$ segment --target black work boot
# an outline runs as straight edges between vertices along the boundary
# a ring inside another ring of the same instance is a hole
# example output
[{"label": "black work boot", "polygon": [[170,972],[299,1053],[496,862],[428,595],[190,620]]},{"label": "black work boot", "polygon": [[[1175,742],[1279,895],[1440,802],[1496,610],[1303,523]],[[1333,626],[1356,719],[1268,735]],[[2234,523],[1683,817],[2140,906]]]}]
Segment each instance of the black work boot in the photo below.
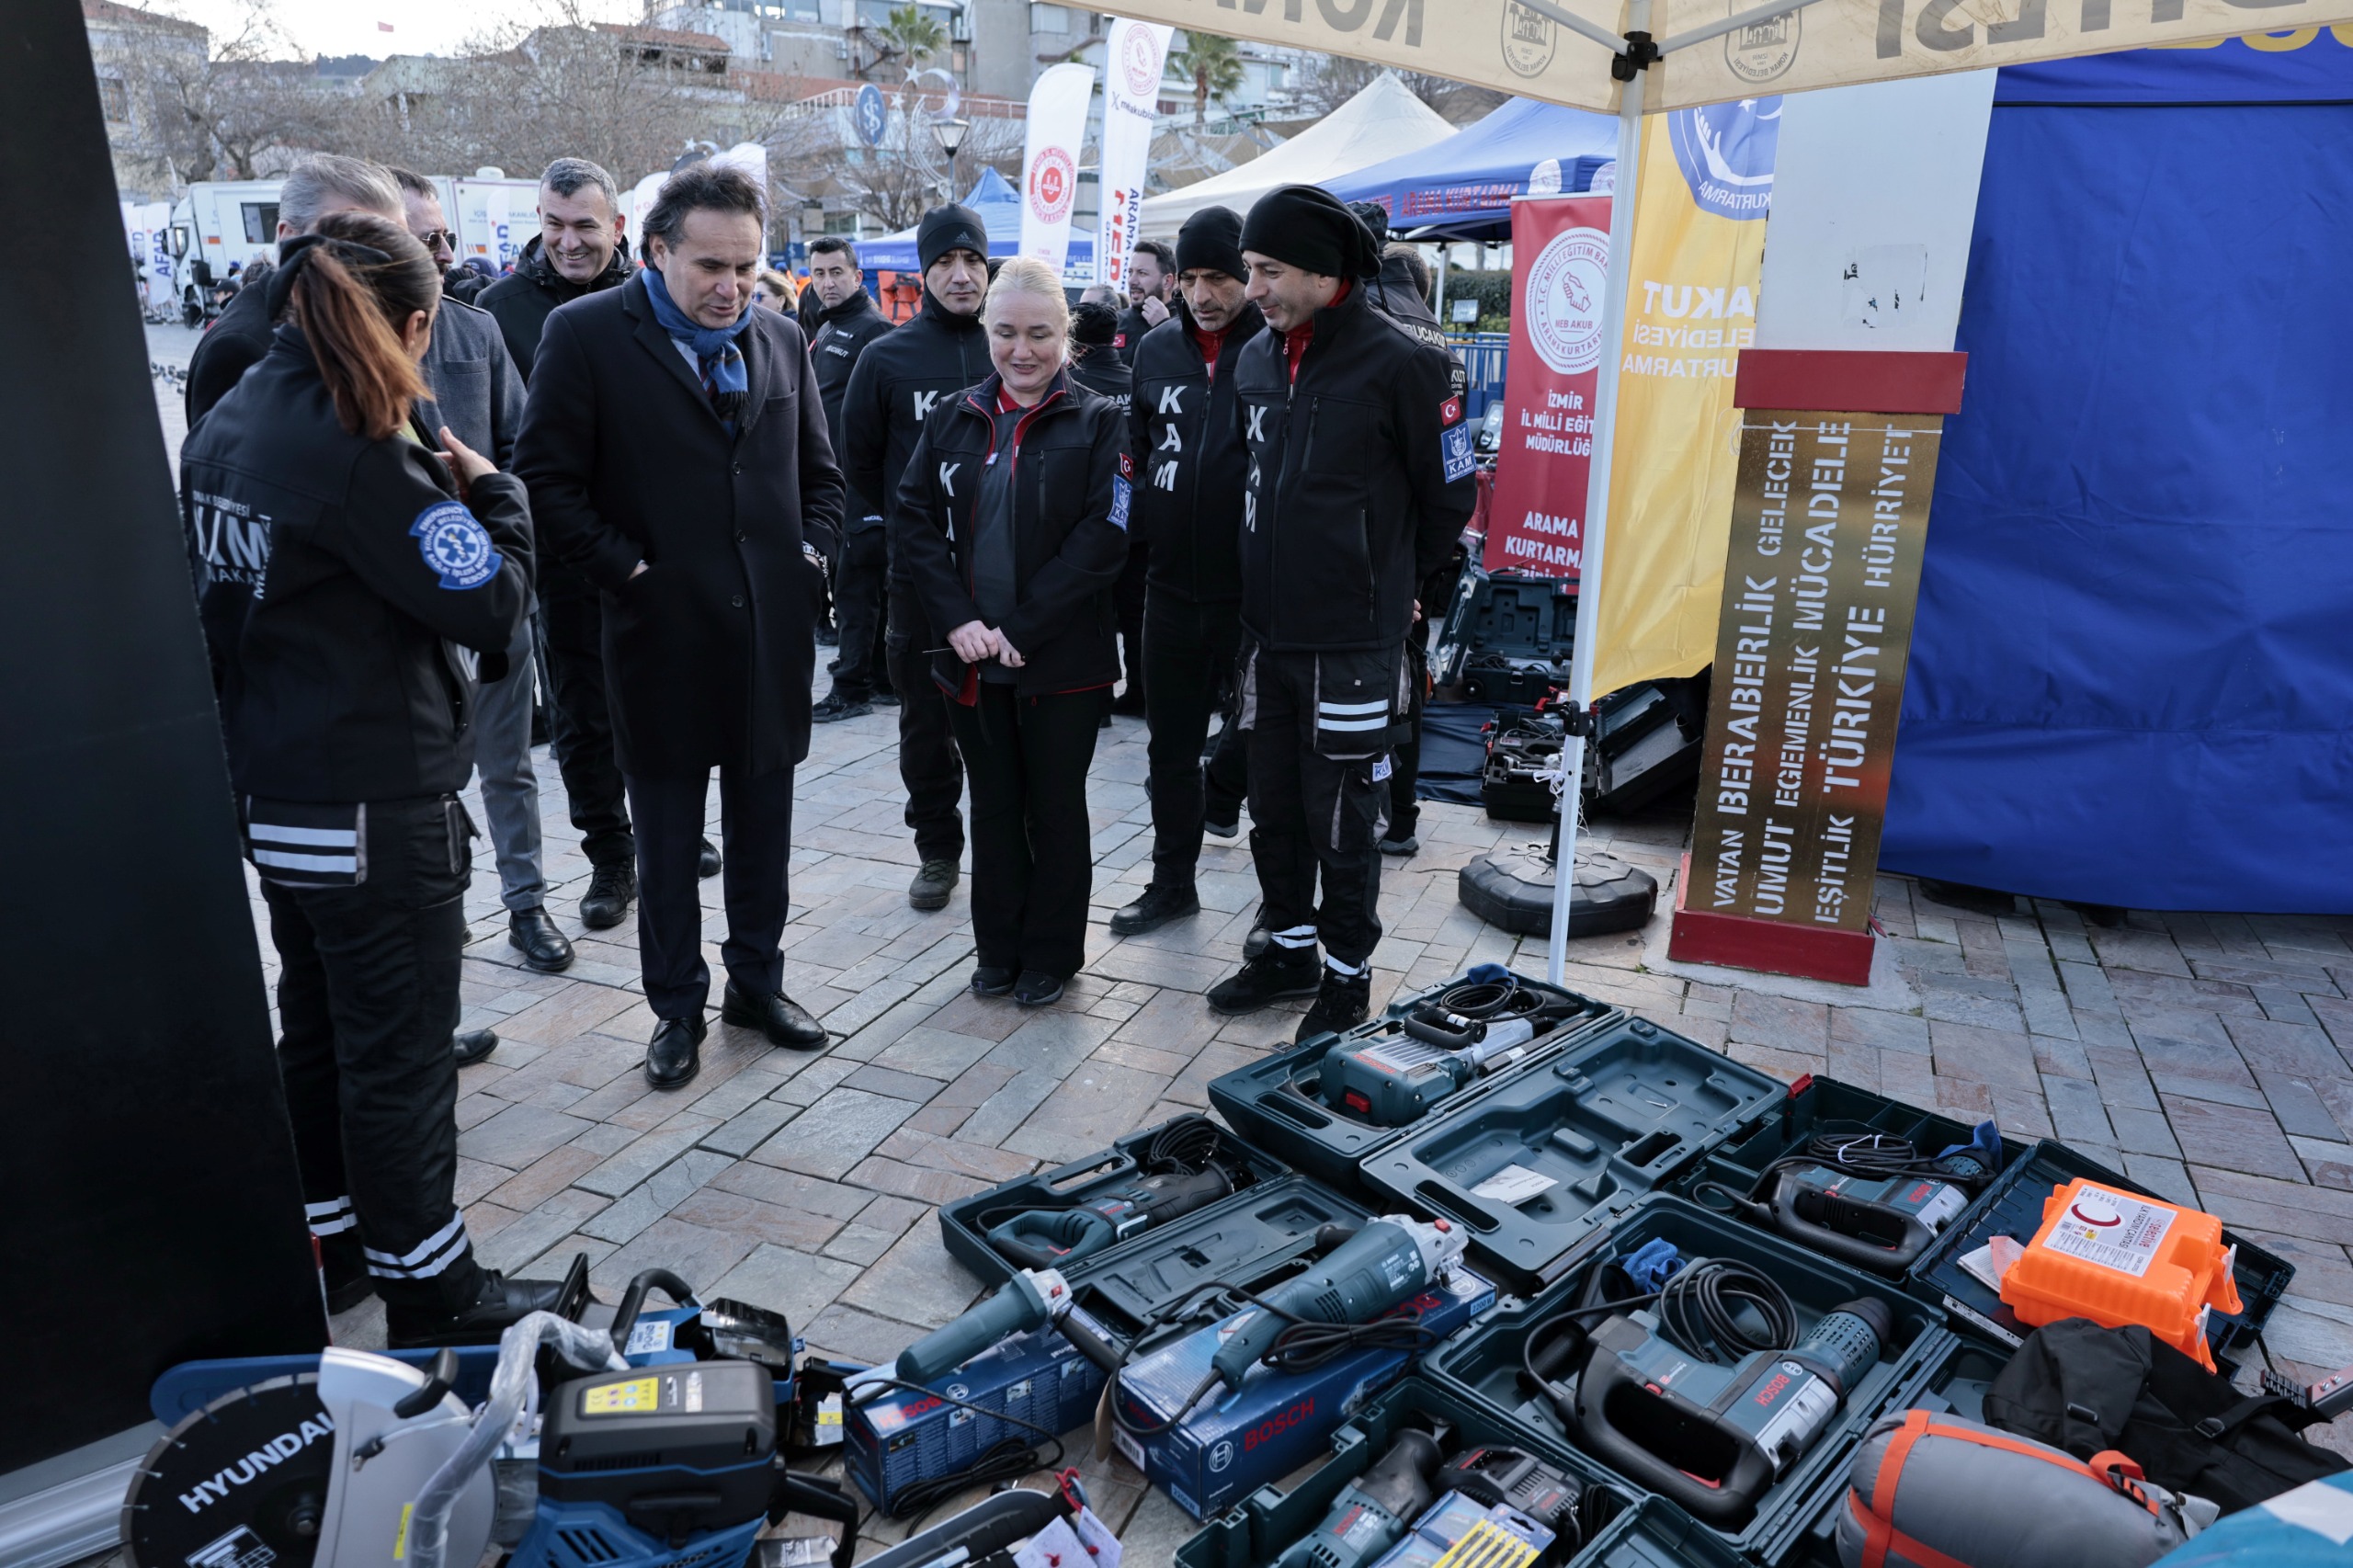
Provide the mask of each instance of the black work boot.
[{"label": "black work boot", "polygon": [[1320,1033],[1344,1031],[1364,1022],[1369,1015],[1370,970],[1348,976],[1326,965],[1323,970],[1315,1002],[1302,1021],[1294,1040],[1302,1042]]},{"label": "black work boot", "polygon": [[937,911],[946,907],[961,876],[959,863],[950,859],[927,859],[923,861],[909,888],[908,900],[911,907],[924,911]]},{"label": "black work boot", "polygon": [[1193,886],[1171,887],[1154,882],[1148,885],[1135,901],[1115,912],[1108,922],[1111,933],[1117,936],[1139,935],[1199,912],[1200,906]]},{"label": "black work boot", "polygon": [[1279,999],[1318,994],[1323,967],[1313,946],[1296,949],[1270,944],[1263,952],[1246,960],[1239,972],[1210,989],[1205,998],[1211,1009],[1229,1016],[1255,1011]]},{"label": "black work boot", "polygon": [[591,929],[606,929],[617,926],[625,918],[637,892],[634,866],[627,861],[595,866],[588,888],[580,902],[579,912],[583,926]]},{"label": "black work boot", "polygon": [[386,1329],[388,1348],[402,1349],[447,1345],[496,1344],[504,1330],[533,1311],[556,1311],[564,1290],[561,1281],[508,1278],[496,1270],[480,1269],[478,1286],[470,1300],[453,1308],[402,1300],[387,1301]]}]

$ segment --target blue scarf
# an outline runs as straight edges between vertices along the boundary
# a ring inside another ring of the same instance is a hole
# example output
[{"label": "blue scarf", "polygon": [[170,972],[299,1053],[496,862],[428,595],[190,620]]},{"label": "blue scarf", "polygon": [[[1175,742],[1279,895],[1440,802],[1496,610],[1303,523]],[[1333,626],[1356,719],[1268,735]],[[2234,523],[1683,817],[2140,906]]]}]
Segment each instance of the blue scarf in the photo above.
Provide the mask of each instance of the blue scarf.
[{"label": "blue scarf", "polygon": [[697,357],[699,373],[710,388],[714,410],[731,429],[745,403],[748,388],[746,367],[737,341],[751,324],[756,306],[747,301],[736,323],[726,328],[706,328],[692,321],[671,299],[660,271],[649,266],[640,271],[658,324],[672,340],[690,347]]}]

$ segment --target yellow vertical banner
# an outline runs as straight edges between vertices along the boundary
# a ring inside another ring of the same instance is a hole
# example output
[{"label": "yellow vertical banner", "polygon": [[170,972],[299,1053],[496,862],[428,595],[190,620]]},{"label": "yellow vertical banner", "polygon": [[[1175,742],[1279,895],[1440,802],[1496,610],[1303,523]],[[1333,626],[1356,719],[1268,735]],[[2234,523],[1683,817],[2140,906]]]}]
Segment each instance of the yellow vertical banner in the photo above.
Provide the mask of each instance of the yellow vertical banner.
[{"label": "yellow vertical banner", "polygon": [[1693,675],[1712,661],[1738,458],[1740,417],[1733,400],[1738,350],[1752,345],[1781,99],[1768,97],[1672,112],[1647,119],[1632,252],[1593,690],[1598,696],[1639,681]]}]

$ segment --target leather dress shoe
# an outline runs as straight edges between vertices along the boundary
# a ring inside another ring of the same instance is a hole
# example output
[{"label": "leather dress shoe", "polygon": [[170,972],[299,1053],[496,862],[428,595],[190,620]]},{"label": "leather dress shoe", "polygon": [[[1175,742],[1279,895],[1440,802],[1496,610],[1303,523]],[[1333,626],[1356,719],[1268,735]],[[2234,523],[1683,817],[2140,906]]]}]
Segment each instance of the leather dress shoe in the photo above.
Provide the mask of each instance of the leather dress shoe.
[{"label": "leather dress shoe", "polygon": [[527,967],[540,972],[557,973],[570,967],[575,957],[572,944],[562,934],[542,906],[510,913],[509,943],[522,953]]},{"label": "leather dress shoe", "polygon": [[706,879],[718,875],[723,867],[720,850],[706,837],[701,840],[699,856],[698,873],[699,878]]},{"label": "leather dress shoe", "polygon": [[474,1300],[452,1311],[420,1308],[395,1301],[387,1303],[386,1327],[388,1348],[404,1349],[447,1345],[484,1345],[496,1343],[505,1329],[534,1311],[554,1311],[559,1304],[564,1286],[559,1281],[508,1278],[497,1270],[483,1269]]},{"label": "leather dress shoe", "polygon": [[1109,921],[1109,929],[1114,936],[1131,936],[1149,932],[1173,921],[1199,913],[1199,905],[1196,891],[1191,887],[1172,887],[1155,883],[1147,886],[1136,900],[1114,913]]},{"label": "leather dress shoe", "polygon": [[757,1028],[772,1044],[796,1050],[816,1050],[826,1044],[826,1029],[805,1010],[781,992],[760,995],[740,989],[732,979],[724,987],[721,1016],[724,1023]]},{"label": "leather dress shoe", "polygon": [[661,1020],[649,1044],[643,1068],[648,1082],[655,1088],[672,1088],[683,1085],[699,1073],[699,1047],[708,1030],[699,1010],[688,1017]]},{"label": "leather dress shoe", "polygon": [[484,1060],[495,1048],[499,1040],[494,1031],[487,1029],[457,1032],[453,1037],[453,1050],[457,1064],[460,1067]]},{"label": "leather dress shoe", "polygon": [[636,879],[633,866],[626,861],[595,866],[587,890],[580,901],[579,914],[583,926],[590,929],[607,929],[619,925],[624,919],[636,894]]}]

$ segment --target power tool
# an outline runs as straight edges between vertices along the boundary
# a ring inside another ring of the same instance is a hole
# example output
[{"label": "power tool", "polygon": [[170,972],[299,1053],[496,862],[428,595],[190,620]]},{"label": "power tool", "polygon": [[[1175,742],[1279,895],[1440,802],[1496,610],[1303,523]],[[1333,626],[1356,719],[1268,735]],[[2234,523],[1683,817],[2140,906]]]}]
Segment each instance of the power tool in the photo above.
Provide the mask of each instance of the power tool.
[{"label": "power tool", "polygon": [[1233,1176],[1223,1167],[1213,1165],[1197,1171],[1171,1171],[1139,1176],[1109,1192],[1097,1195],[1063,1209],[1029,1209],[989,1227],[983,1234],[1001,1256],[1025,1269],[1056,1268],[1098,1252],[1142,1230],[1190,1213],[1232,1194],[1236,1188]]},{"label": "power tool", "polygon": [[1342,1036],[1321,1060],[1316,1093],[1329,1108],[1377,1126],[1403,1126],[1418,1119],[1475,1078],[1523,1058],[1529,1043],[1585,1011],[1580,999],[1559,988],[1521,980],[1498,964],[1475,967],[1464,981],[1416,1004],[1370,1032]]},{"label": "power tool", "polygon": [[1802,1244],[1861,1268],[1900,1278],[2000,1169],[2002,1148],[1998,1130],[1990,1122],[1980,1124],[1971,1143],[1950,1146],[1935,1156],[1921,1155],[1908,1140],[1859,1129],[1819,1132],[1802,1150],[1768,1164],[1745,1195],[1711,1181],[1699,1187],[1731,1199],[1733,1209]]},{"label": "power tool", "polygon": [[1794,1346],[1752,1349],[1727,1366],[1711,1358],[1718,1345],[1687,1348],[1662,1333],[1660,1313],[1640,1310],[1611,1315],[1591,1335],[1591,1351],[1571,1402],[1553,1396],[1563,1420],[1588,1449],[1630,1479],[1668,1497],[1701,1521],[1730,1530],[1745,1526],[1761,1496],[1830,1424],[1849,1390],[1870,1369],[1893,1331],[1893,1316],[1882,1302],[1866,1298],[1848,1301],[1824,1316]]},{"label": "power tool", "polygon": [[1449,1274],[1461,1259],[1467,1240],[1447,1221],[1423,1222],[1401,1214],[1370,1220],[1308,1269],[1256,1298],[1257,1311],[1248,1316],[1211,1358],[1211,1372],[1195,1397],[1195,1403],[1216,1382],[1237,1389],[1253,1365],[1277,1352],[1279,1345],[1341,1339],[1345,1335],[1317,1332],[1319,1325],[1364,1325],[1414,1298]]},{"label": "power tool", "polygon": [[1483,1446],[1465,1452],[1446,1466],[1437,1480],[1438,1490],[1460,1493],[1485,1505],[1507,1506],[1546,1527],[1573,1551],[1590,1532],[1584,1505],[1586,1486],[1563,1471],[1525,1451],[1506,1447]]},{"label": "power tool", "polygon": [[1357,1568],[1373,1562],[1404,1537],[1434,1499],[1431,1478],[1440,1463],[1441,1452],[1437,1440],[1427,1433],[1409,1427],[1402,1432],[1388,1451],[1339,1494],[1324,1517],[1311,1533],[1292,1545],[1278,1561],[1275,1568]]},{"label": "power tool", "polygon": [[1058,1271],[1045,1268],[1024,1270],[989,1297],[946,1324],[904,1347],[895,1359],[848,1378],[845,1397],[856,1399],[896,1381],[919,1386],[932,1382],[1013,1335],[1053,1325],[1075,1346],[1108,1371],[1115,1371],[1121,1361],[1120,1350],[1092,1321],[1075,1309],[1071,1289]]}]

